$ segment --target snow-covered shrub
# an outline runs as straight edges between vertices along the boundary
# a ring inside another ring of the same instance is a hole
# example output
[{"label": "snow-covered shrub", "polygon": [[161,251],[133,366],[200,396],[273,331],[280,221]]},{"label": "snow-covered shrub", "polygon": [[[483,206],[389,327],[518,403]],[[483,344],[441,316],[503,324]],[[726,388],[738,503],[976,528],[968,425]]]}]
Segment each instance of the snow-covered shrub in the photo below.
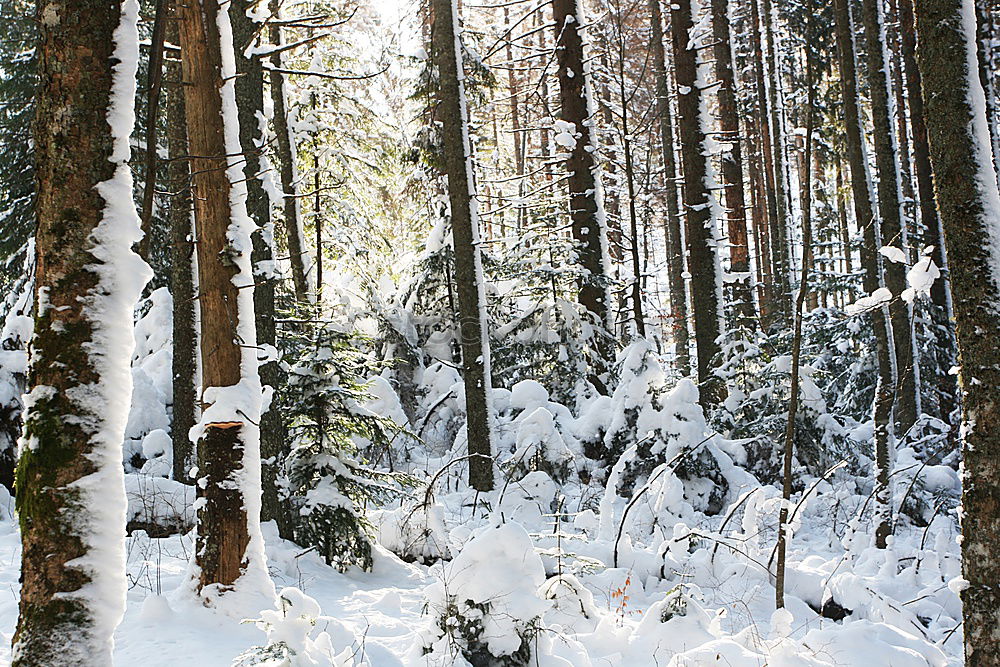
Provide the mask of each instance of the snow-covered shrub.
[{"label": "snow-covered shrub", "polygon": [[169,475],[172,465],[172,443],[168,434],[171,426],[170,410],[173,400],[172,369],[172,300],[167,288],[162,287],[153,291],[141,305],[140,312],[134,331],[135,347],[131,363],[133,383],[132,399],[125,435],[123,456],[127,472],[138,472],[165,477]]},{"label": "snow-covered shrub", "polygon": [[514,522],[488,528],[467,543],[453,561],[444,565],[440,579],[427,588],[428,609],[431,619],[424,636],[424,649],[429,658],[447,660],[461,655],[472,667],[525,667],[531,663],[535,638],[540,629],[540,617],[549,605],[538,596],[538,590],[545,580],[544,568],[525,529]]},{"label": "snow-covered shrub", "polygon": [[30,316],[32,302],[31,281],[26,276],[0,305],[0,483],[9,491],[13,491],[13,478],[17,449],[17,441],[21,434],[23,402],[22,397],[27,377],[28,358],[27,347],[33,331],[33,321]]},{"label": "snow-covered shrub", "polygon": [[433,563],[439,560],[452,558],[448,543],[448,537],[444,522],[443,509],[440,505],[420,503],[414,506],[408,503],[391,510],[376,510],[368,515],[375,529],[377,542],[407,562]]},{"label": "snow-covered shrub", "polygon": [[613,491],[628,497],[661,467],[666,475],[663,482],[674,476],[681,481],[683,498],[697,510],[712,514],[720,512],[730,486],[722,467],[732,468],[732,462],[719,448],[721,441],[707,427],[702,409],[698,403],[698,389],[690,380],[680,380],[672,388],[667,386],[665,373],[650,343],[637,339],[620,356],[617,385],[608,405],[596,405],[590,409],[610,417],[596,433],[603,435],[600,445],[609,463],[620,464]]},{"label": "snow-covered shrub", "polygon": [[[338,653],[328,630],[339,625],[333,618],[321,616],[320,606],[314,599],[293,587],[286,587],[278,595],[278,609],[261,611],[261,618],[255,621],[257,626],[267,634],[267,644],[249,649],[234,660],[233,667],[249,667],[253,665],[264,667],[363,667],[368,665],[367,661],[355,659],[360,653],[355,646],[347,646]],[[318,632],[320,621],[325,629]]]}]

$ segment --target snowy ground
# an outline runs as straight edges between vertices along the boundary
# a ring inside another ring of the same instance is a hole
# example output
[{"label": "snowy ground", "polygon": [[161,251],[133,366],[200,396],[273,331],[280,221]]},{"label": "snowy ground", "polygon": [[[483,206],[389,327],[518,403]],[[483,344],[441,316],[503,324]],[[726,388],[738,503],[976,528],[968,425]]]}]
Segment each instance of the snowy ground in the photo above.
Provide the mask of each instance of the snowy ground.
[{"label": "snowy ground", "polygon": [[[891,665],[895,667],[961,665],[960,605],[951,584],[960,571],[951,520],[938,520],[927,530],[901,527],[895,549],[879,552],[858,539],[846,548],[830,539],[831,525],[822,525],[817,516],[830,512],[822,495],[806,511],[805,524],[817,526],[794,536],[786,613],[774,614],[774,589],[759,562],[768,559],[768,539],[756,541],[746,532],[759,515],[752,497],[744,506],[751,509],[731,532],[741,553],[692,537],[683,525],[653,550],[625,536],[620,546],[618,568],[612,566],[614,543],[602,538],[599,518],[587,511],[563,522],[559,543],[551,534],[552,519],[543,509],[547,485],[513,485],[499,503],[495,493],[484,499],[502,512],[473,511],[471,498],[458,492],[440,497],[449,548],[460,555],[450,563],[428,566],[406,563],[379,546],[373,572],[339,574],[315,556],[268,533],[268,565],[277,588],[293,585],[316,599],[323,611],[316,630],[327,630],[337,651],[354,646],[353,664],[382,667],[452,664],[445,641],[431,655],[424,654],[437,582],[504,588],[533,594],[536,584],[559,571],[577,573],[554,595],[539,594],[516,605],[537,605],[544,610],[536,650],[540,666],[777,665]],[[141,533],[128,539],[130,590],[126,615],[115,636],[117,665],[190,665],[228,667],[241,652],[266,642],[264,633],[253,625],[202,606],[185,587],[191,536],[150,539]],[[0,524],[0,663],[9,660],[9,645],[16,621],[20,545],[18,531],[7,509]],[[812,608],[831,595],[855,612],[840,622],[820,617]],[[510,536],[532,534],[526,553],[519,553]],[[575,581],[583,582],[582,591],[570,591]],[[623,500],[610,510],[619,517]],[[258,617],[256,610],[246,610],[246,618]],[[497,530],[502,515],[508,528]]]}]

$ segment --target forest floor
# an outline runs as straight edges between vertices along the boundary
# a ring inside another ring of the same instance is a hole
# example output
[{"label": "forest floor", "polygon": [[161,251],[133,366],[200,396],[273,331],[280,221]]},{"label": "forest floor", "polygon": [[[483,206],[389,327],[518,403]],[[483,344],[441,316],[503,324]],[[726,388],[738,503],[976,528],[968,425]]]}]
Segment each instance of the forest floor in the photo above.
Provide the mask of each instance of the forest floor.
[{"label": "forest floor", "polygon": [[[471,554],[470,539],[487,540],[492,529],[498,541],[482,543],[488,561],[459,555],[448,564],[423,565],[406,563],[380,545],[375,548],[373,571],[338,573],[314,553],[280,540],[267,525],[268,565],[276,588],[297,587],[316,600],[323,609],[315,630],[328,632],[336,650],[354,646],[355,659],[348,663],[373,667],[460,665],[438,647],[428,656],[423,649],[431,623],[427,608],[434,582],[459,579],[458,561],[475,568],[476,578],[488,582],[532,580],[496,527],[498,518],[524,528],[544,563],[544,578],[560,568],[577,573],[566,581],[583,583],[584,591],[551,595],[536,645],[540,667],[748,665],[947,667],[961,665],[961,630],[953,630],[961,610],[951,582],[958,574],[958,552],[950,522],[940,521],[929,529],[901,528],[893,550],[845,549],[829,538],[829,529],[810,515],[808,523],[819,527],[795,534],[791,553],[786,613],[774,613],[774,587],[756,561],[768,559],[764,542],[760,553],[744,538],[741,553],[680,539],[657,556],[641,543],[623,540],[619,567],[613,567],[613,545],[588,511],[567,525],[558,545],[549,534],[553,520],[537,505],[538,489],[522,490],[487,499],[499,512],[477,512],[467,492],[452,492],[439,498],[450,544]],[[128,609],[115,637],[116,665],[227,667],[246,649],[266,643],[265,633],[244,619],[258,618],[259,610],[246,609],[243,618],[204,607],[188,588],[192,536],[151,539],[140,531],[128,538]],[[17,615],[20,539],[9,507],[0,514],[0,664],[6,664]],[[854,612],[839,622],[822,617],[812,608],[831,595]],[[814,511],[827,512],[821,496]],[[396,515],[376,513],[376,522]],[[685,598],[678,612],[678,589]]]}]

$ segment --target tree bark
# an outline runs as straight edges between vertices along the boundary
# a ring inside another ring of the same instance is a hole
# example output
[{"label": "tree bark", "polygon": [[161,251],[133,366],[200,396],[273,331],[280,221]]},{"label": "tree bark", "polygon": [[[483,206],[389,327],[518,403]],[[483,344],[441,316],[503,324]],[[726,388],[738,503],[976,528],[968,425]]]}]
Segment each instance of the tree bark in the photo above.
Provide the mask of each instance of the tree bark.
[{"label": "tree bark", "polygon": [[141,215],[143,237],[139,244],[139,254],[147,260],[152,231],[152,222],[158,163],[158,143],[159,104],[162,90],[163,58],[164,43],[167,27],[167,0],[155,0],[155,14],[152,34],[148,67],[148,78],[146,116],[146,135],[144,181]]},{"label": "tree bark", "polygon": [[[881,244],[894,246],[906,252],[906,233],[900,216],[898,155],[893,136],[889,86],[887,75],[889,68],[882,16],[883,12],[882,0],[873,0],[861,4],[864,32],[867,43],[867,70],[871,100],[876,166],[878,177],[878,216],[881,222]],[[896,373],[896,391],[895,418],[900,434],[905,433],[916,421],[919,411],[916,359],[914,352],[911,307],[899,297],[906,287],[907,264],[888,261],[883,262],[886,287],[892,292],[893,298],[889,305]]]},{"label": "tree bark", "polygon": [[1000,194],[997,190],[983,87],[969,63],[975,61],[975,28],[968,19],[973,0],[915,0],[917,57],[923,84],[923,100],[938,209],[947,243],[960,363],[959,377],[963,394],[963,434],[962,569],[969,586],[962,591],[966,666],[979,667],[995,664],[1000,651],[1000,588],[1000,444],[1000,348],[995,344],[1000,333],[1000,280],[995,240],[1000,232]]},{"label": "tree bark", "polygon": [[[247,49],[255,43],[260,32],[260,24],[249,18],[247,12],[255,7],[255,2],[244,0],[232,0],[229,11],[232,26],[238,78],[235,85],[240,125],[240,143],[244,160],[243,172],[247,188],[247,211],[258,228],[253,237],[252,261],[254,266],[254,309],[257,345],[276,349],[276,277],[274,271],[274,238],[270,201],[260,176],[267,166],[262,156],[264,141],[259,120],[264,114],[264,87],[262,62],[259,58],[245,56]],[[279,496],[277,482],[279,469],[289,449],[286,437],[286,425],[273,400],[269,409],[262,413],[260,423],[260,442],[262,465],[262,496],[261,517],[263,521],[275,521],[282,537],[287,539],[292,536],[288,513]],[[282,373],[277,358],[270,358],[259,366],[260,382],[276,391],[282,385]]]},{"label": "tree bark", "polygon": [[[863,141],[857,89],[854,32],[850,13],[849,0],[834,0],[835,27],[843,100],[846,145],[856,222],[863,231],[861,250],[861,263],[864,271],[863,289],[869,295],[882,286],[879,253],[879,236],[874,214],[874,196],[870,188],[870,179]],[[890,431],[894,381],[890,346],[891,328],[885,307],[873,309],[869,314],[876,341],[877,378],[873,414],[874,425],[876,481],[878,488],[875,498],[877,507],[876,543],[883,549],[891,529],[891,513],[889,487]]]},{"label": "tree bark", "polygon": [[[180,61],[173,61],[167,64],[168,79],[173,85],[167,96],[167,133],[168,153],[170,157],[168,179],[172,193],[169,212],[171,235],[172,354],[172,377],[173,399],[171,433],[173,448],[173,478],[185,484],[191,483],[189,473],[194,463],[190,431],[197,421],[197,365],[196,298],[194,256],[195,250],[190,191],[190,176],[183,82]],[[171,42],[177,43],[179,39],[177,20],[170,19],[166,31]],[[171,3],[175,15],[178,10],[175,3]]]},{"label": "tree bark", "polygon": [[582,13],[577,0],[553,0],[552,7],[557,41],[556,51],[562,120],[573,125],[577,138],[566,163],[572,233],[576,244],[576,260],[582,273],[578,283],[578,301],[589,313],[598,329],[593,340],[596,357],[603,367],[592,369],[597,389],[606,386],[605,371],[613,360],[614,350],[608,335],[611,329],[608,295],[607,238],[598,196],[598,187],[593,149],[597,145],[591,129],[587,75],[584,63],[583,42],[579,31]]},{"label": "tree bark", "polygon": [[[22,542],[20,603],[11,664],[22,667],[112,664],[112,634],[125,609],[124,489],[122,448],[131,385],[132,309],[150,275],[148,267],[129,250],[140,237],[140,222],[131,198],[132,181],[127,165],[129,128],[109,126],[108,111],[132,112],[137,55],[128,46],[137,42],[135,5],[94,1],[60,5],[38,3],[38,77],[33,134],[36,185],[35,308],[24,441],[16,473],[16,503]],[[120,25],[122,46],[116,50],[115,34]]]},{"label": "tree bark", "polygon": [[434,40],[440,80],[440,90],[438,112],[443,131],[443,162],[447,177],[455,260],[455,279],[458,295],[463,377],[465,389],[470,485],[478,491],[488,491],[494,488],[493,454],[489,408],[489,394],[491,390],[488,332],[483,271],[479,245],[479,234],[472,167],[461,51],[457,21],[451,0],[434,0]]},{"label": "tree bark", "polygon": [[[269,73],[270,92],[273,105],[273,125],[283,199],[283,225],[292,273],[294,294],[297,301],[306,302],[309,290],[306,263],[308,258],[297,194],[296,173],[296,152],[288,123],[288,113],[284,84],[284,75],[275,69],[282,69],[282,58],[280,52],[270,56],[272,69]],[[269,27],[271,43],[276,47],[282,44],[281,27],[275,23],[280,19],[280,0],[270,0],[269,9],[274,19]]]},{"label": "tree bark", "polygon": [[[765,85],[767,93],[766,106],[761,108],[761,114],[768,114],[772,155],[771,164],[775,216],[770,219],[770,234],[775,291],[775,314],[780,324],[786,324],[791,310],[791,266],[788,236],[788,195],[784,138],[782,130],[782,113],[779,94],[781,79],[777,58],[770,0],[763,0],[761,6],[762,13],[760,17],[765,39],[767,75]],[[753,9],[756,9],[756,0],[752,0]]]},{"label": "tree bark", "polygon": [[729,15],[729,0],[712,0],[712,21],[714,41],[715,75],[718,82],[718,105],[719,127],[723,140],[731,146],[721,157],[721,163],[725,197],[728,238],[730,253],[730,273],[740,277],[732,282],[736,325],[748,329],[754,328],[756,314],[750,286],[751,281],[743,170],[743,162],[732,54]]},{"label": "tree bark", "polygon": [[687,302],[686,287],[684,277],[684,245],[682,236],[677,184],[678,180],[675,155],[673,122],[670,105],[670,88],[663,37],[662,15],[659,0],[648,0],[650,15],[651,47],[656,84],[658,128],[666,194],[667,217],[664,223],[665,241],[667,257],[671,329],[675,350],[676,367],[683,376],[691,374],[689,346]]},{"label": "tree bark", "polygon": [[[912,153],[919,204],[920,219],[925,231],[925,243],[934,247],[930,256],[943,275],[931,286],[930,298],[937,310],[937,316],[942,332],[938,344],[954,354],[955,336],[949,287],[949,278],[943,235],[934,197],[934,189],[922,94],[922,82],[916,59],[916,39],[912,0],[898,0],[898,5],[902,53],[913,147]],[[958,404],[958,389],[956,379],[942,364],[935,379],[941,397],[940,418],[947,423]]]},{"label": "tree bark", "polygon": [[690,0],[679,0],[672,5],[671,20],[676,83],[679,91],[678,105],[679,131],[684,176],[683,197],[686,214],[686,226],[700,390],[700,400],[703,406],[715,405],[724,398],[725,386],[714,371],[721,351],[718,339],[721,333],[717,245],[710,198],[713,196],[708,186],[708,166],[706,157],[705,136],[700,120],[703,93],[697,86],[698,71],[697,52],[691,43],[690,32],[694,26]]},{"label": "tree bark", "polygon": [[[217,15],[224,10],[217,0],[191,0],[180,4],[180,36],[185,87],[185,106],[192,173],[192,196],[194,203],[200,310],[202,383],[203,390],[232,387],[241,381],[241,349],[234,330],[241,315],[238,308],[239,291],[232,279],[239,272],[233,255],[238,252],[227,237],[232,215],[230,196],[232,186],[226,172],[228,165],[221,90],[223,86],[221,40]],[[202,505],[198,512],[198,530],[195,554],[199,571],[198,590],[214,584],[229,587],[239,578],[249,540],[248,517],[240,485],[234,479],[242,470],[245,444],[241,432],[247,426],[240,421],[208,424],[197,445],[198,478],[197,494]]]}]

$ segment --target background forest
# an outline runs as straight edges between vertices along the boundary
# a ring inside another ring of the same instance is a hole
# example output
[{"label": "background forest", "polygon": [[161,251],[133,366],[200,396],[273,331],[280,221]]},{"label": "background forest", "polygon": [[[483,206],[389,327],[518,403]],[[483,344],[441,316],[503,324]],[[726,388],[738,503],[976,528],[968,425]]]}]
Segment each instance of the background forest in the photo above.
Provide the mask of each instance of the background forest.
[{"label": "background forest", "polygon": [[19,665],[127,664],[564,666],[631,665],[998,665],[1000,480],[1000,218],[997,41],[1000,9],[985,0],[266,0],[128,0],[118,3],[0,0],[0,361],[0,634],[0,659]]}]

